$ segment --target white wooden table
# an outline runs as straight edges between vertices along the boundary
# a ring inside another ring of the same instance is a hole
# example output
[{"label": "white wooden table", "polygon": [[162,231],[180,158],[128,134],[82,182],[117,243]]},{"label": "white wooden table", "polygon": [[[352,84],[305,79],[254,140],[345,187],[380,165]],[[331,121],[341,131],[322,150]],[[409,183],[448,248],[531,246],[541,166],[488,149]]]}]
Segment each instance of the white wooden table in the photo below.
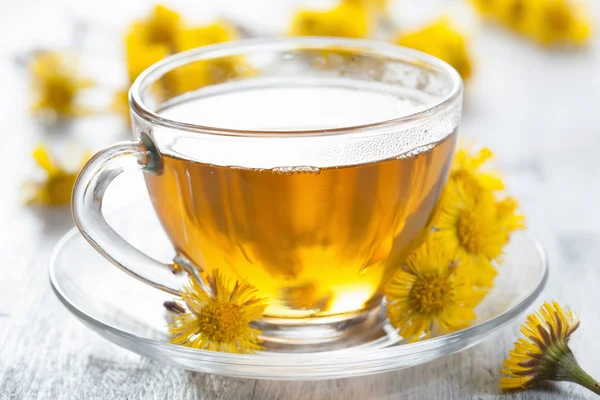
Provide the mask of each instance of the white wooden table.
[{"label": "white wooden table", "polygon": [[[2,3],[0,15],[0,139],[0,165],[2,173],[0,193],[0,351],[0,399],[427,399],[502,398],[543,399],[590,399],[593,395],[570,384],[552,384],[514,395],[502,395],[497,389],[501,363],[518,334],[517,324],[474,348],[412,369],[361,378],[314,382],[283,382],[234,379],[173,369],[121,349],[89,331],[66,310],[54,296],[47,277],[47,262],[53,246],[73,224],[68,210],[36,211],[23,207],[19,199],[20,183],[36,171],[29,154],[39,140],[83,143],[96,149],[127,136],[117,118],[90,117],[65,127],[49,128],[36,123],[27,114],[28,99],[26,75],[14,62],[15,56],[35,46],[71,44],[73,21],[93,21],[84,47],[93,54],[85,62],[87,70],[101,75],[103,86],[117,85],[122,73],[112,60],[120,37],[115,33],[142,7],[142,2],[92,2],[22,0]],[[462,133],[497,151],[498,167],[505,175],[511,192],[520,200],[531,231],[545,244],[551,264],[549,284],[540,299],[556,299],[581,313],[582,325],[571,344],[581,364],[594,376],[600,379],[600,290],[600,223],[598,174],[600,167],[600,46],[597,36],[589,51],[544,51],[498,29],[485,27],[474,39],[476,77],[467,86]],[[256,2],[228,1],[235,6],[217,5],[238,17],[257,9]],[[196,5],[201,10],[192,15],[214,16],[215,1]],[[271,12],[278,12],[289,6],[289,1],[270,2]]]}]

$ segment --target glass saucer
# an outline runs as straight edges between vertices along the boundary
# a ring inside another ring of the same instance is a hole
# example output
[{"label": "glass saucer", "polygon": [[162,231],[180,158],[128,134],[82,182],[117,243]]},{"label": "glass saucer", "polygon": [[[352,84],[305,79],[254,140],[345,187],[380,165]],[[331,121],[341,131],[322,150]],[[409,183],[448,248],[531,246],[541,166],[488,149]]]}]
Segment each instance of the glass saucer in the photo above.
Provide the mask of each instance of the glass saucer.
[{"label": "glass saucer", "polygon": [[[65,235],[56,247],[50,261],[49,274],[55,293],[64,305],[87,326],[112,342],[141,355],[185,369],[236,377],[264,379],[309,380],[341,378],[385,372],[417,365],[463,350],[484,340],[520,315],[537,297],[543,288],[547,278],[546,257],[539,243],[525,232],[516,232],[506,249],[505,262],[499,269],[495,287],[476,310],[477,319],[471,327],[457,332],[414,343],[405,343],[382,318],[376,332],[362,337],[359,341],[340,343],[337,349],[308,348],[300,349],[304,353],[292,352],[287,348],[270,348],[262,353],[253,355],[240,355],[199,350],[168,344],[166,324],[169,317],[161,303],[171,299],[169,295],[142,283],[113,266],[86,242],[77,230],[73,229]],[[171,251],[167,239],[148,204],[142,205],[138,203],[106,217],[108,221],[123,236],[143,251],[157,258],[169,260]]]}]

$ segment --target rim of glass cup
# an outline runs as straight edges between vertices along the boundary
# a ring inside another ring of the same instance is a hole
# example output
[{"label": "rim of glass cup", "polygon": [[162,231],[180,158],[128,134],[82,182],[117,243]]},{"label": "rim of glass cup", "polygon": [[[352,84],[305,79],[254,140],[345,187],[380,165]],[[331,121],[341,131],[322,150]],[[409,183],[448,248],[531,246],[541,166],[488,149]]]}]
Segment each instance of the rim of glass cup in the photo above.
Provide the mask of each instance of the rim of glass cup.
[{"label": "rim of glass cup", "polygon": [[[532,242],[538,253],[541,270],[540,275],[534,284],[508,309],[483,322],[455,332],[402,345],[371,350],[367,352],[357,352],[350,349],[333,350],[319,353],[295,353],[241,354],[217,352],[171,344],[124,331],[105,322],[94,318],[71,302],[56,282],[55,269],[56,260],[61,250],[73,237],[80,234],[74,227],[56,244],[49,261],[49,274],[52,288],[62,303],[88,325],[101,327],[105,331],[122,339],[137,343],[136,347],[141,346],[145,347],[145,355],[155,359],[172,356],[212,364],[227,364],[254,367],[295,367],[305,376],[307,369],[341,365],[350,368],[358,361],[367,368],[373,363],[391,361],[396,357],[416,354],[426,350],[434,350],[453,343],[464,338],[473,337],[504,326],[526,310],[540,294],[544,288],[548,278],[548,261],[546,253],[541,243],[528,233],[524,233],[525,237]],[[377,372],[377,371],[360,373],[352,373],[347,376],[357,376]],[[273,379],[282,379],[281,377],[269,376]],[[129,348],[124,342],[124,347]]]},{"label": "rim of glass cup", "polygon": [[[389,43],[369,40],[326,37],[273,37],[267,38],[245,39],[201,47],[172,55],[152,65],[139,75],[129,90],[129,100],[131,109],[141,118],[152,124],[178,130],[223,136],[264,137],[292,137],[344,135],[359,133],[364,134],[382,128],[409,123],[418,120],[427,119],[442,110],[453,106],[460,100],[463,89],[463,82],[457,71],[447,63],[437,58],[422,52]],[[286,131],[268,130],[270,131],[232,129],[190,124],[166,118],[151,110],[142,99],[142,92],[165,73],[192,62],[228,56],[233,56],[266,49],[284,51],[291,51],[300,49],[325,50],[333,46],[338,46],[373,53],[423,64],[423,68],[428,67],[445,75],[451,84],[449,92],[424,110],[396,118],[365,124],[336,128],[328,128],[326,132],[322,129]]]}]

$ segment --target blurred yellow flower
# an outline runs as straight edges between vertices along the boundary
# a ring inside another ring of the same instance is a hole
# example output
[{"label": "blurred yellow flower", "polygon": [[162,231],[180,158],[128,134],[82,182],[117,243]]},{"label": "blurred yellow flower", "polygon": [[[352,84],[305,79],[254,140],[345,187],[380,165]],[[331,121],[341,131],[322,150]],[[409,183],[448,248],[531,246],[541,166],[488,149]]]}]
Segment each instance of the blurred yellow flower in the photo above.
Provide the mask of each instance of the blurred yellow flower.
[{"label": "blurred yellow flower", "polygon": [[491,9],[495,2],[495,0],[470,0],[470,2],[475,9],[483,16],[487,17],[490,13]]},{"label": "blurred yellow flower", "polygon": [[501,23],[518,32],[525,33],[525,28],[524,23],[529,10],[525,6],[529,0],[491,0],[487,11],[486,12],[489,17],[497,19]]},{"label": "blurred yellow flower", "polygon": [[[224,21],[197,27],[187,27],[179,14],[162,6],[157,6],[151,15],[144,21],[138,21],[132,24],[126,36],[126,49],[128,73],[130,83],[134,81],[137,76],[151,65],[174,53],[212,44],[233,40],[239,36],[234,26]],[[163,95],[172,96],[200,88],[209,84],[224,81],[233,76],[237,76],[249,70],[239,58],[226,57],[208,62],[199,61],[179,68],[165,75],[154,88]],[[129,115],[128,110],[119,106],[127,104],[122,101],[123,95],[117,92],[113,106],[113,110],[122,111],[124,115]]]},{"label": "blurred yellow flower", "polygon": [[398,269],[384,290],[388,302],[387,310],[390,323],[399,330],[400,335],[407,340],[412,341],[428,337],[433,334],[442,334],[465,328],[475,319],[474,307],[486,296],[487,290],[473,286],[471,278],[471,271],[460,266],[445,243],[428,240],[409,256],[405,268]]},{"label": "blurred yellow flower", "polygon": [[549,303],[545,302],[535,313],[528,314],[525,324],[521,325],[521,333],[525,336],[516,341],[513,350],[509,351],[509,356],[503,363],[502,374],[507,375],[501,378],[499,386],[504,390],[516,390],[528,388],[544,380],[557,381],[570,381],[579,384],[595,393],[600,395],[600,384],[580,368],[568,344],[571,336],[580,325],[579,317],[569,309],[564,309],[556,302]]},{"label": "blurred yellow flower", "polygon": [[472,69],[471,56],[468,47],[468,42],[464,34],[455,28],[448,18],[442,18],[437,21],[416,31],[402,34],[394,40],[399,45],[422,51],[439,58],[445,61],[457,70],[463,79],[468,79],[472,73]]},{"label": "blurred yellow flower", "polygon": [[238,353],[252,353],[261,349],[259,337],[260,331],[249,326],[251,322],[261,316],[267,305],[266,300],[256,297],[256,289],[245,281],[235,283],[234,287],[230,290],[230,283],[225,281],[219,271],[215,270],[212,276],[207,279],[210,292],[206,292],[199,282],[192,278],[190,285],[183,288],[179,293],[190,312],[173,315],[174,321],[169,325],[170,343],[201,349]]},{"label": "blurred yellow flower", "polygon": [[89,157],[87,153],[83,156],[83,161],[78,169],[73,171],[68,170],[65,166],[59,165],[56,161],[52,159],[45,147],[40,145],[34,149],[33,156],[37,163],[47,174],[45,181],[39,182],[26,182],[25,187],[27,199],[27,204],[31,205],[36,204],[40,205],[61,206],[70,204],[72,191],[75,182],[80,168],[83,166]]},{"label": "blurred yellow flower", "polygon": [[[130,84],[148,67],[174,53],[212,44],[233,40],[239,36],[234,26],[224,21],[219,21],[213,24],[196,27],[187,27],[182,18],[178,13],[163,6],[158,5],[145,20],[132,23],[125,38],[127,69]],[[157,96],[170,97],[194,90],[210,84],[225,81],[230,78],[248,74],[251,69],[239,58],[225,57],[219,60],[200,61],[180,67],[162,77],[152,88]],[[129,122],[130,116],[126,90],[115,93],[111,110],[121,115]]]},{"label": "blurred yellow flower", "polygon": [[366,8],[358,5],[352,4],[346,2],[339,5],[335,8],[323,11],[309,10],[301,10],[293,17],[290,28],[290,34],[294,36],[328,36],[358,38],[366,37],[370,29],[370,17]]},{"label": "blurred yellow flower", "polygon": [[184,65],[166,74],[164,78],[165,85],[170,96],[175,96],[186,92],[193,91],[213,83],[211,72],[210,63],[203,61],[199,61]]},{"label": "blurred yellow flower", "polygon": [[126,38],[126,58],[129,81],[131,83],[146,69],[153,64],[165,58],[171,54],[171,49],[167,46],[163,44],[149,44],[143,41],[134,28],[134,29],[129,32]]},{"label": "blurred yellow flower", "polygon": [[171,10],[166,7],[161,5],[157,5],[147,19],[142,21],[138,21],[133,24],[132,29],[141,37],[142,41],[150,45],[163,45],[169,48],[174,49],[176,38],[183,26],[182,19],[180,15],[175,11]]},{"label": "blurred yellow flower", "polygon": [[565,44],[572,44],[579,45],[587,43],[590,37],[592,24],[589,15],[589,5],[587,1],[567,0],[470,0],[479,13],[488,19],[493,20],[515,31],[531,38],[544,45]]},{"label": "blurred yellow flower", "polygon": [[498,264],[502,262],[502,251],[513,231],[524,227],[523,216],[516,214],[517,202],[509,197],[498,200],[494,192],[503,188],[502,180],[492,174],[483,173],[480,169],[481,165],[493,155],[489,149],[483,149],[474,155],[465,150],[458,150],[448,183],[442,195],[439,208],[433,222],[434,230],[429,234],[432,238],[446,244],[451,250],[454,258],[459,261],[461,266],[471,270],[474,284],[484,287],[492,287],[494,278],[497,273],[494,263]]},{"label": "blurred yellow flower", "polygon": [[75,56],[64,53],[46,52],[35,57],[30,66],[32,77],[32,88],[36,98],[32,108],[33,113],[49,113],[59,117],[69,117],[81,115],[90,111],[77,104],[77,98],[82,90],[93,86],[93,80],[81,76],[78,70],[78,61]]},{"label": "blurred yellow flower", "polygon": [[[171,94],[179,94],[195,90],[207,85],[222,82],[232,78],[249,74],[250,68],[244,61],[242,57],[224,57],[207,61],[197,61],[179,68],[171,72],[168,77]],[[213,24],[185,29],[181,31],[176,41],[176,47],[179,52],[203,46],[239,39],[239,34],[234,26],[225,21],[219,21]]]},{"label": "blurred yellow flower", "polygon": [[586,43],[590,37],[591,29],[591,22],[586,11],[581,2],[577,3],[571,0],[528,0],[527,2],[530,9],[526,14],[523,24],[523,30],[531,35],[532,38],[544,45],[551,45],[557,43],[571,43],[577,45]]},{"label": "blurred yellow flower", "polygon": [[376,12],[385,12],[388,8],[389,4],[389,0],[343,0],[342,3],[361,7],[365,7],[370,9]]},{"label": "blurred yellow flower", "polygon": [[175,42],[179,32],[182,28],[182,20],[178,13],[158,4],[146,20],[136,21],[132,23],[126,35],[126,51],[129,81],[133,82],[141,72],[156,62],[166,57],[175,51]]},{"label": "blurred yellow flower", "polygon": [[110,107],[111,110],[122,117],[124,121],[126,121],[129,126],[130,122],[130,117],[131,117],[128,98],[128,89],[124,89],[116,92],[114,95],[112,103]]},{"label": "blurred yellow flower", "polygon": [[175,43],[177,51],[184,51],[203,46],[225,42],[238,39],[239,35],[235,27],[226,21],[220,21],[208,25],[191,28],[187,28],[180,31],[176,39]]}]

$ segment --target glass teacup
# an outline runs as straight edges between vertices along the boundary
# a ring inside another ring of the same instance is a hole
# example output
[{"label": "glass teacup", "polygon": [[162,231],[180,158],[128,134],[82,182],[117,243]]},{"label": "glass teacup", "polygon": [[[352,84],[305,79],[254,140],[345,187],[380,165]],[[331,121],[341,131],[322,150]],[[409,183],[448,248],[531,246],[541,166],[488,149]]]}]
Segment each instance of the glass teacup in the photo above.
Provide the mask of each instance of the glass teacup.
[{"label": "glass teacup", "polygon": [[[267,341],[299,344],[329,342],[348,336],[375,320],[382,303],[381,288],[423,238],[448,173],[453,154],[462,101],[462,81],[448,64],[422,53],[383,43],[333,38],[286,38],[243,41],[201,48],[169,57],[144,71],[129,90],[134,141],[113,145],[94,156],[82,171],[74,190],[73,209],[76,222],[83,235],[104,257],[142,281],[176,295],[187,273],[200,280],[218,268],[231,281],[247,279],[270,304],[259,322]],[[153,206],[177,254],[172,264],[163,264],[138,251],[111,229],[102,215],[102,197],[109,183],[126,168],[142,168]]]}]

